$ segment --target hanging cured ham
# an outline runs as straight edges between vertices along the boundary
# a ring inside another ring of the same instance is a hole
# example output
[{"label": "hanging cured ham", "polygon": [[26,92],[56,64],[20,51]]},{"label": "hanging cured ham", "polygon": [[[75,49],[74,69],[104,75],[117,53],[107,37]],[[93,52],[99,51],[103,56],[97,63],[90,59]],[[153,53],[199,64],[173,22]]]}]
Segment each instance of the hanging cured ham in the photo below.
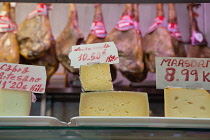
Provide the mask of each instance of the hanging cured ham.
[{"label": "hanging cured ham", "polygon": [[173,47],[174,47],[174,50],[176,57],[186,57],[186,53],[182,39],[182,37],[178,27],[178,23],[177,16],[176,12],[175,5],[174,3],[169,3],[168,6],[168,29],[172,37],[171,39]]},{"label": "hanging cured ham", "polygon": [[27,59],[32,60],[38,58],[39,58],[45,54],[49,49],[51,45],[51,37],[52,33],[50,23],[48,18],[47,17],[47,7],[46,5],[42,3],[38,3],[35,10],[31,12],[28,16],[20,25],[18,29],[17,38],[20,45],[20,54]]},{"label": "hanging cured ham", "polygon": [[84,36],[80,30],[78,24],[78,17],[77,13],[76,4],[69,4],[69,13],[68,22],[66,26],[60,34],[56,40],[56,52],[57,58],[59,61],[64,67],[67,70],[71,73],[75,74],[79,74],[79,69],[73,68],[75,67],[70,66],[71,62],[71,61],[68,56],[69,54],[72,50],[72,46],[74,45],[78,45],[83,41],[84,37]]},{"label": "hanging cured ham", "polygon": [[[105,28],[103,16],[102,11],[102,5],[100,4],[96,4],[94,5],[95,9],[94,16],[92,25],[91,27],[91,31],[88,36],[86,42],[86,44],[88,44],[101,43],[105,41],[105,38],[107,34],[106,28]],[[111,64],[110,67],[112,78],[113,82],[115,80],[117,75],[116,70],[114,66],[114,65]]]},{"label": "hanging cured ham", "polygon": [[9,2],[4,2],[0,14],[0,62],[13,63],[19,63],[19,46],[17,41],[16,36],[14,33],[14,32],[16,29],[15,23],[12,21],[14,21],[14,17],[10,18],[11,16],[10,14],[14,15],[12,14],[14,13],[10,13],[11,7]]},{"label": "hanging cured ham", "polygon": [[105,40],[106,42],[113,41],[118,49],[119,59],[120,62],[117,64],[115,64],[116,68],[122,73],[122,75],[132,82],[140,82],[144,80],[146,76],[145,76],[144,72],[143,51],[142,49],[141,38],[134,25],[133,14],[133,4],[125,4],[125,7],[122,15],[120,19],[113,30],[107,35]]},{"label": "hanging cured ham", "polygon": [[193,3],[189,4],[188,3],[187,9],[188,7],[188,12],[190,25],[191,35],[190,40],[191,44],[188,46],[187,57],[199,58],[202,57],[207,57],[208,55],[207,53],[209,52],[208,49],[206,40],[204,36],[200,31],[197,23],[196,16],[197,14],[195,13],[193,8],[197,8],[201,5],[200,4],[196,4]]},{"label": "hanging cured ham", "polygon": [[[55,40],[52,34],[51,36],[50,43],[50,47],[46,52],[44,55],[39,58],[33,59],[34,60],[29,60],[23,57],[21,57],[21,63],[24,64],[32,65],[45,66],[47,75],[47,84],[49,84],[50,79],[53,74],[57,71],[59,64],[59,63],[56,57],[55,48]],[[47,10],[47,18],[49,18],[49,16],[48,12],[51,8],[51,4],[47,3],[46,2]]]},{"label": "hanging cured ham", "polygon": [[167,29],[167,25],[165,17],[164,18],[163,4],[156,4],[157,14],[156,12],[156,17],[153,24],[150,27],[148,31],[144,37],[143,38],[143,48],[146,58],[145,60],[147,68],[149,69],[149,71],[154,73],[156,72],[155,67],[155,57],[171,57],[175,56],[175,54],[171,39],[171,36]]}]

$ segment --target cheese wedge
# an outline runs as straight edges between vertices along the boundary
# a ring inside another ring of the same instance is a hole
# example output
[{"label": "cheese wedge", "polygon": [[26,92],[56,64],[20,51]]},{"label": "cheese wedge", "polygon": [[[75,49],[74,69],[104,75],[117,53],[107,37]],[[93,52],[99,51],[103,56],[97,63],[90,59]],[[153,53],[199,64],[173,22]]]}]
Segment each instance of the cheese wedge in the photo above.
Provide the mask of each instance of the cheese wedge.
[{"label": "cheese wedge", "polygon": [[203,118],[210,118],[210,97],[209,93],[205,90],[201,89],[195,89],[177,88],[166,88],[164,91],[165,118],[166,117],[184,117]]},{"label": "cheese wedge", "polygon": [[31,108],[31,102],[32,98],[31,97],[32,95],[30,91],[10,90],[12,89],[0,89],[0,116],[29,116]]},{"label": "cheese wedge", "polygon": [[82,65],[80,68],[80,79],[83,91],[102,91],[113,90],[113,86],[112,81],[110,70],[110,64],[106,63],[102,63],[100,64]]},{"label": "cheese wedge", "polygon": [[79,115],[82,116],[149,116],[149,106],[147,93],[138,92],[122,91],[110,91],[106,92],[93,92],[81,93],[80,103],[79,110]]}]

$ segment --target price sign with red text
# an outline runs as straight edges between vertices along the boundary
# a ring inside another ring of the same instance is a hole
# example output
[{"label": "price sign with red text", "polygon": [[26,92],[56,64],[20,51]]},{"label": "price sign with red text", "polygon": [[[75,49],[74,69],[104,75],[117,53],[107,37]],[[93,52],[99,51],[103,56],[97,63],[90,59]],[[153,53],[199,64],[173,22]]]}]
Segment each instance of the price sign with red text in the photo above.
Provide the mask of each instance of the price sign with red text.
[{"label": "price sign with red text", "polygon": [[72,46],[72,52],[70,52],[69,57],[69,58],[71,61],[71,66],[73,66],[75,68],[80,68],[81,65],[86,65],[89,63],[111,63],[109,64],[119,63],[119,60],[118,51],[114,43],[115,42],[107,42],[103,43],[89,44],[84,45],[80,45]]},{"label": "price sign with red text", "polygon": [[156,57],[155,62],[156,60],[156,88],[159,89],[163,89],[167,87],[168,86],[176,87],[189,88],[202,88],[206,90],[210,90],[210,59],[208,58],[193,58],[173,57]]},{"label": "price sign with red text", "polygon": [[8,89],[23,90],[30,91],[36,93],[43,93],[45,92],[46,82],[46,71],[44,66],[25,65],[20,64],[6,63],[0,63],[0,88],[3,89]]}]

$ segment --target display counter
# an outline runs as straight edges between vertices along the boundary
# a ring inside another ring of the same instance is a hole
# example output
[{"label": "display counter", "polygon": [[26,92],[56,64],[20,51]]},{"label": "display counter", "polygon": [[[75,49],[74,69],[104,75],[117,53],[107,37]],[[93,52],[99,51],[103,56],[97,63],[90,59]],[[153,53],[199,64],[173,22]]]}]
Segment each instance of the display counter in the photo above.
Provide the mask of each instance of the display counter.
[{"label": "display counter", "polygon": [[81,140],[86,139],[93,140],[91,139],[104,140],[102,139],[113,140],[111,139],[120,140],[124,139],[128,140],[132,140],[136,139],[141,140],[177,140],[208,140],[210,137],[210,128],[206,129],[198,128],[200,129],[178,128],[168,128],[138,127],[102,127],[88,126],[86,127],[82,126],[78,127],[70,126],[72,127],[64,126],[60,127],[50,126],[1,126],[0,129],[0,139],[15,140],[21,139],[22,140],[26,139],[29,140],[41,140],[45,139],[54,140],[62,140],[66,139],[73,140]]}]

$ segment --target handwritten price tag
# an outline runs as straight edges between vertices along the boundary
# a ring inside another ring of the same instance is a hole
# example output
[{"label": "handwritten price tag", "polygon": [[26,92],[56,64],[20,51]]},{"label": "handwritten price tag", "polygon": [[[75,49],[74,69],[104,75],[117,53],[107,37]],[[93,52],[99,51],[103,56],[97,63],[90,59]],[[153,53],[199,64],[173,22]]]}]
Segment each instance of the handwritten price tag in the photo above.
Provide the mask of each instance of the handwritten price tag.
[{"label": "handwritten price tag", "polygon": [[187,88],[202,88],[206,90],[210,90],[210,59],[206,58],[192,58],[172,57],[156,57],[156,88],[159,89],[163,89],[168,86],[180,87]]},{"label": "handwritten price tag", "polygon": [[43,93],[45,92],[46,82],[46,72],[45,67],[41,66],[26,65],[7,63],[0,63],[0,88],[9,89],[24,90],[31,91],[35,93]]},{"label": "handwritten price tag", "polygon": [[72,51],[71,53],[70,51],[69,58],[71,61],[71,66],[73,66],[75,68],[80,68],[80,65],[86,65],[89,63],[111,63],[109,64],[119,63],[119,60],[118,51],[114,43],[115,42],[107,42],[103,43],[98,43],[94,44],[80,45],[72,46]]}]

